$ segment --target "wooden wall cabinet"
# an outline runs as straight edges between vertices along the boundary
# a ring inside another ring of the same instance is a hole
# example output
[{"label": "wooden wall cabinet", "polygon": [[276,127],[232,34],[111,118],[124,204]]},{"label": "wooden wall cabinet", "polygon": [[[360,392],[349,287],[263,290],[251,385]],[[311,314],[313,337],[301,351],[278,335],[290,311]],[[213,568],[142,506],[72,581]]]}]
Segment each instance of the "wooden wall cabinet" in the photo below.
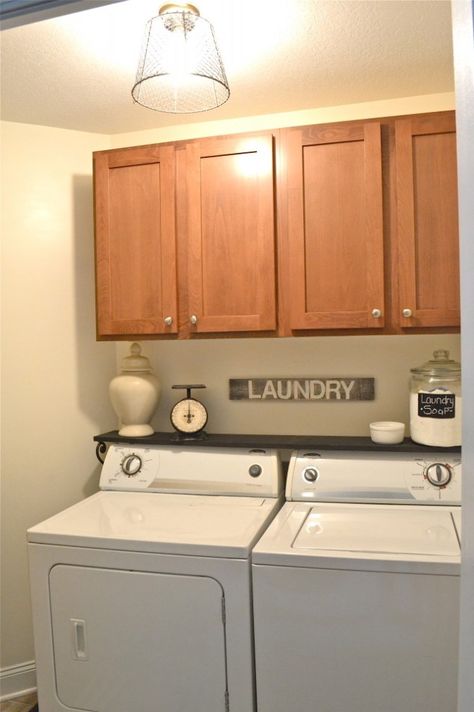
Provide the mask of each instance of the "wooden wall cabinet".
[{"label": "wooden wall cabinet", "polygon": [[293,128],[282,131],[281,147],[280,254],[280,334],[358,332],[406,333],[412,330],[454,330],[460,326],[460,308],[455,119],[453,111],[433,114]]},{"label": "wooden wall cabinet", "polygon": [[135,338],[168,335],[186,339],[196,335],[358,333],[407,333],[419,330],[453,330],[459,327],[459,269],[455,126],[454,112],[301,127],[282,130],[94,153],[95,183],[97,328],[99,338]]},{"label": "wooden wall cabinet", "polygon": [[287,244],[289,307],[289,325],[291,330],[383,328],[384,324],[384,243],[383,225],[381,128],[379,123],[350,122],[285,130],[283,138],[287,169]]},{"label": "wooden wall cabinet", "polygon": [[99,337],[145,336],[177,332],[176,228],[175,223],[175,148],[168,145],[100,152],[94,154],[96,261],[96,292],[97,332]]},{"label": "wooden wall cabinet", "polygon": [[421,327],[456,327],[460,324],[458,217],[455,119],[451,112],[395,120],[396,208],[398,306],[394,321],[403,329]]},{"label": "wooden wall cabinet", "polygon": [[274,162],[273,135],[264,135],[200,140],[186,144],[152,146],[95,153],[94,157],[95,175],[97,326],[99,338],[174,334],[184,339],[195,333],[229,333],[271,331],[276,329],[274,194]]}]

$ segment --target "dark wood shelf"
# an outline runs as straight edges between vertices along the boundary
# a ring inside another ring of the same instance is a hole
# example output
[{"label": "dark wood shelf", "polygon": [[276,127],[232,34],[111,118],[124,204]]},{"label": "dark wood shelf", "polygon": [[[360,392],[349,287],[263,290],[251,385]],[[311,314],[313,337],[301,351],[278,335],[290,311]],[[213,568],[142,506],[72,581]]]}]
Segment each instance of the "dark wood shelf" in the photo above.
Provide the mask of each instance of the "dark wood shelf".
[{"label": "dark wood shelf", "polygon": [[407,438],[401,444],[391,445],[384,445],[373,443],[369,437],[286,435],[245,434],[207,434],[203,436],[193,438],[180,436],[173,432],[157,432],[152,435],[144,437],[120,437],[117,430],[94,436],[95,442],[153,445],[179,445],[183,447],[232,447],[255,448],[272,448],[282,450],[294,450],[301,449],[381,452],[417,453],[444,452],[461,453],[461,447],[435,447],[420,445]]}]

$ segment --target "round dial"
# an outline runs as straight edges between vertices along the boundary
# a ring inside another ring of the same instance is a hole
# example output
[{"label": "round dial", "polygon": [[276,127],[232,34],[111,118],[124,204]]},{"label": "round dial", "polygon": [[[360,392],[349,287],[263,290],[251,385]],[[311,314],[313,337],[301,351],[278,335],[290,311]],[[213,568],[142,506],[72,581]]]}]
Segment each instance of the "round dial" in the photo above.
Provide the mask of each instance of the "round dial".
[{"label": "round dial", "polygon": [[433,463],[427,467],[425,471],[425,475],[429,482],[433,485],[439,487],[444,487],[451,481],[452,477],[452,470],[450,465],[442,463]]},{"label": "round dial", "polygon": [[304,479],[309,482],[315,482],[317,479],[319,474],[317,469],[312,467],[309,467],[304,470],[303,475]]},{"label": "round dial", "polygon": [[121,463],[121,468],[124,474],[129,477],[132,477],[139,473],[142,467],[142,462],[141,457],[134,453],[130,453],[124,457]]},{"label": "round dial", "polygon": [[206,426],[208,414],[205,406],[198,400],[191,398],[186,398],[176,403],[170,414],[171,423],[176,430],[183,433],[196,433],[202,430]]}]

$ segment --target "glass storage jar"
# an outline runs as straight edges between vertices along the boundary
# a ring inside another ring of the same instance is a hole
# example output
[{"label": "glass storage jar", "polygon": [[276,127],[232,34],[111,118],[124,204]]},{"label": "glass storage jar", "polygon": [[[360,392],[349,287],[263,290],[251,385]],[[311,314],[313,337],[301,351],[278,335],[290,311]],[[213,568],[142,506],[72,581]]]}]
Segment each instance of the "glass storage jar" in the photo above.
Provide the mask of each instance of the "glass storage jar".
[{"label": "glass storage jar", "polygon": [[420,444],[449,447],[461,445],[462,429],[461,425],[462,411],[461,382],[461,364],[449,358],[449,350],[438,350],[433,352],[433,359],[426,362],[418,367],[411,369],[410,396],[410,428],[412,440]]}]

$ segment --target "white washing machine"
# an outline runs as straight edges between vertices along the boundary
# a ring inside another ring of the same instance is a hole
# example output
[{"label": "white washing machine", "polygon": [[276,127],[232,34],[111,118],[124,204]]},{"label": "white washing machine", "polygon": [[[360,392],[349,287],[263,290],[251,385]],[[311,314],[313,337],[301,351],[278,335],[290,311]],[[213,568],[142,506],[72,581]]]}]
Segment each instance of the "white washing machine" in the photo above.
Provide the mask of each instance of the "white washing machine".
[{"label": "white washing machine", "polygon": [[39,702],[40,712],[134,712],[248,712],[255,709],[251,599],[250,550],[280,506],[281,474],[277,453],[273,451],[112,445],[108,450],[100,481],[101,491],[27,531],[28,535]]},{"label": "white washing machine", "polygon": [[461,458],[446,453],[405,455],[356,453],[299,452],[291,458],[286,494],[288,500],[253,550],[254,629],[258,712],[456,712],[458,637],[458,606],[460,566]]}]

